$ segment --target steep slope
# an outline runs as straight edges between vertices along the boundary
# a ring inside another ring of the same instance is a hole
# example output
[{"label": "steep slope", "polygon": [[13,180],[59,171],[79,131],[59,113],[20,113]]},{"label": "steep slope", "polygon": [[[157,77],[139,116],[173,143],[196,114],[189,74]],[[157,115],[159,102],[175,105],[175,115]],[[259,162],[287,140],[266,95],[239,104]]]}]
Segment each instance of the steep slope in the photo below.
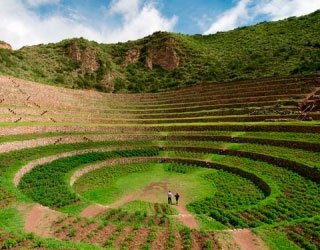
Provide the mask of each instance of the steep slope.
[{"label": "steep slope", "polygon": [[297,18],[293,17],[288,19],[276,22],[266,22],[250,27],[239,28],[229,32],[220,32],[210,36],[192,35],[194,36],[162,32],[157,32],[140,40],[114,44],[100,44],[80,38],[65,40],[56,44],[40,45],[28,47],[15,51],[0,49],[0,74],[16,76],[22,78],[72,88],[94,88],[105,92],[122,91],[140,92],[147,91],[152,91],[207,81],[226,81],[244,79],[253,79],[278,76],[303,75],[319,73],[320,69],[320,10],[309,15]]}]

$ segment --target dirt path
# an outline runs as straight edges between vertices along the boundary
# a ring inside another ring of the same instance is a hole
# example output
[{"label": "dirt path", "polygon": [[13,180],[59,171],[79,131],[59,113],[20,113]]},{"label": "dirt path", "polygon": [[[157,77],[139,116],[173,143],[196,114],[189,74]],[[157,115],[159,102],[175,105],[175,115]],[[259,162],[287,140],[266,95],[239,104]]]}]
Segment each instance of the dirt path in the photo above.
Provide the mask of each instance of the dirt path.
[{"label": "dirt path", "polygon": [[232,233],[233,240],[239,245],[241,250],[266,250],[268,249],[263,241],[255,234],[249,229],[241,229],[239,230],[234,230]]},{"label": "dirt path", "polygon": [[80,214],[80,215],[84,217],[91,218],[95,217],[100,214],[104,213],[109,207],[108,206],[104,206],[99,204],[93,204],[84,209]]},{"label": "dirt path", "polygon": [[234,230],[227,230],[217,231],[215,234],[217,240],[221,246],[221,250],[268,250],[268,248],[262,240],[261,238],[260,238],[249,229],[236,229]]},{"label": "dirt path", "polygon": [[[107,206],[103,206],[98,204],[96,205],[91,205],[83,210],[81,213],[82,216],[89,217],[93,217],[104,211],[109,208],[115,209],[120,207],[128,203],[136,200],[140,200],[155,203],[159,202],[162,203],[164,198],[162,198],[167,191],[170,183],[163,181],[160,182],[151,183],[143,189],[133,193],[128,194],[122,197],[115,202]],[[178,215],[174,215],[178,220],[186,226],[193,229],[198,229],[198,224],[195,218],[187,209],[184,203],[180,203],[179,205],[173,205],[176,210],[178,211]]]},{"label": "dirt path", "polygon": [[199,227],[198,223],[194,216],[187,210],[185,204],[180,204],[176,206],[175,207],[179,213],[177,216],[177,219],[183,224],[188,227],[192,229],[198,229]]},{"label": "dirt path", "polygon": [[[169,188],[169,183],[165,181],[160,181],[162,182],[157,182],[151,183],[142,190],[136,193],[130,194],[126,196],[123,197],[113,204],[112,203],[111,207],[118,207],[125,204],[126,203],[136,200],[141,200],[155,203],[158,202],[162,202],[163,198],[162,197],[168,192]],[[187,210],[186,206],[182,201],[180,204],[176,206],[174,204],[174,208],[178,211],[179,214],[175,217],[186,226],[190,228],[194,229],[198,228],[198,224],[196,220],[192,214]]]},{"label": "dirt path", "polygon": [[58,212],[50,209],[39,204],[36,204],[31,207],[22,209],[25,211],[25,225],[24,227],[26,232],[31,232],[43,237],[51,237],[53,236],[53,232],[51,230],[51,226],[57,218],[61,216],[61,213]]}]

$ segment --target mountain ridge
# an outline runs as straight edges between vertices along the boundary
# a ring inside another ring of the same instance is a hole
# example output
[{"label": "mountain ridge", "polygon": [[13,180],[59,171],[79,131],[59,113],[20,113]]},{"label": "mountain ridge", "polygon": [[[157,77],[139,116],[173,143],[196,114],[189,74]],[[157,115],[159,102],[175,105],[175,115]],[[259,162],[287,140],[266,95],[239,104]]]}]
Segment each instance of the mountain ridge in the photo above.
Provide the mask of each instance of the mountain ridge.
[{"label": "mountain ridge", "polygon": [[71,88],[90,89],[95,89],[105,92],[154,92],[164,89],[173,88],[201,82],[216,82],[273,77],[297,76],[315,74],[320,73],[320,10],[311,14],[300,17],[293,17],[275,22],[265,22],[252,26],[239,28],[226,32],[221,32],[211,35],[188,35],[164,32],[158,32],[138,40],[112,44],[101,44],[81,38],[67,39],[57,43],[42,44],[33,46],[26,46],[18,50],[0,49],[0,74],[13,76],[34,81]]}]

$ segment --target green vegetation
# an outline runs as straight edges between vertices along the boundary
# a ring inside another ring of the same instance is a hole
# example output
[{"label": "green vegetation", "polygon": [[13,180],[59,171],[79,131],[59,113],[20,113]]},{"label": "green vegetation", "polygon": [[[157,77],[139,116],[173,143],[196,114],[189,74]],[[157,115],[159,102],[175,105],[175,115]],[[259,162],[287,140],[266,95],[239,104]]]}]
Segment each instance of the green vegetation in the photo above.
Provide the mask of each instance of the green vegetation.
[{"label": "green vegetation", "polygon": [[[320,87],[319,77],[311,77],[242,81],[227,83],[202,84],[176,91],[153,94],[121,95],[106,95],[85,91],[73,91],[41,86],[49,91],[32,96],[29,84],[8,78],[1,89],[0,108],[3,112],[0,123],[0,173],[0,248],[27,249],[37,248],[56,249],[91,249],[98,248],[125,249],[154,249],[165,243],[168,249],[176,248],[193,249],[198,245],[205,249],[218,249],[231,242],[234,228],[249,228],[259,235],[271,249],[319,249],[319,244],[320,142],[318,106],[308,114],[301,113],[297,106],[302,99]],[[240,48],[238,55],[242,58],[247,51],[259,52],[252,44],[251,31],[257,33],[257,46],[269,48],[262,57],[244,60],[233,67],[224,63],[226,79],[240,79],[241,71],[249,62],[269,57],[275,47],[284,46],[283,41],[276,42],[276,28],[300,25],[319,16],[318,12],[306,17],[289,19],[278,23],[267,23],[206,37],[159,33],[147,38],[123,44],[101,45],[83,40],[64,41],[65,46],[60,52],[71,58],[83,53],[99,53],[100,63],[105,65],[105,72],[117,72],[117,90],[143,91],[146,80],[151,84],[144,88],[151,91],[175,85],[165,71],[155,64],[152,70],[142,70],[151,50],[167,42],[167,37],[175,37],[176,53],[183,59],[179,68],[170,72],[177,72],[183,68],[189,70],[174,80],[179,84],[191,84],[192,75],[197,74],[200,80],[216,80],[222,65],[211,66],[230,58],[236,62],[234,55],[240,42],[248,47]],[[274,64],[280,76],[297,65],[302,38],[308,41],[301,30],[299,39],[286,41],[286,49],[294,51],[285,61],[274,55]],[[46,216],[39,216],[41,225],[48,222],[53,233],[49,236],[61,241],[40,238],[32,234],[24,234],[25,221],[39,210],[44,209]],[[87,77],[88,88],[92,88],[98,77],[97,72],[88,73],[88,66],[97,67],[93,61],[87,65],[74,65],[73,69]],[[126,67],[117,67],[125,62],[125,55],[132,44],[141,50],[140,59]],[[182,195],[178,205],[168,205],[166,194],[169,189]],[[262,62],[244,77],[254,78],[264,66],[266,75],[275,73]],[[77,74],[69,75],[67,71],[64,76],[73,87],[84,87],[80,82],[76,83]],[[260,43],[266,40],[260,30],[268,28],[272,48]],[[308,44],[300,52],[307,57],[317,51],[318,46],[311,48]],[[51,61],[56,59],[50,52],[44,67],[53,68],[58,66]],[[224,40],[233,54],[216,48]],[[29,166],[34,167],[23,176],[17,188],[17,179]],[[280,34],[285,39],[295,29],[289,29]],[[206,70],[202,67],[202,58],[208,58]],[[198,229],[185,228],[189,221]],[[20,50],[31,52],[38,47],[32,47]],[[109,58],[100,58],[104,52],[108,53]],[[195,50],[199,56],[189,57]],[[142,84],[136,87],[137,76]],[[308,29],[314,30],[315,20]],[[149,74],[153,74],[155,80],[149,80]],[[35,206],[34,202],[50,207]],[[207,73],[212,66],[216,72]],[[58,45],[50,44],[52,51]],[[318,38],[305,35],[314,41]],[[61,99],[61,94],[66,101],[56,102]],[[11,56],[17,52],[5,52]],[[234,43],[227,43],[232,38]],[[21,116],[22,120],[14,123]]]},{"label": "green vegetation", "polygon": [[4,230],[12,232],[19,232],[23,230],[23,220],[21,216],[17,210],[12,208],[7,208],[0,210],[0,227],[3,231]]},{"label": "green vegetation", "polygon": [[10,233],[1,229],[0,232],[0,249],[36,249],[40,248],[65,250],[66,249],[81,249],[85,250],[96,249],[98,250],[99,248],[90,244],[70,242],[63,242],[51,239],[46,239],[37,237],[32,233],[28,233],[28,234],[20,232]]},{"label": "green vegetation", "polygon": [[[255,205],[251,205],[241,206],[243,201],[239,198],[240,206],[225,207],[222,203],[223,209],[216,207],[226,196],[226,204],[232,204],[232,193],[223,193],[224,185],[228,185],[229,181],[235,192],[240,194],[241,190],[238,186],[232,186],[232,179],[228,177],[228,183],[223,183],[220,193],[218,185],[217,195],[222,194],[219,201],[213,200],[215,203],[208,202],[211,208],[207,208],[200,203],[198,207],[196,202],[194,205],[202,213],[209,213],[216,220],[230,227],[256,227],[265,224],[271,224],[287,220],[291,220],[303,217],[311,217],[316,216],[320,208],[320,204],[318,199],[314,199],[319,191],[319,186],[314,182],[305,179],[292,172],[273,165],[240,157],[230,156],[212,155],[211,160],[217,163],[232,166],[248,171],[256,173],[259,177],[263,177],[271,187],[271,196]],[[191,154],[183,152],[171,152],[170,157],[175,156],[194,159],[195,157],[205,159],[210,157],[205,154]],[[244,200],[247,194],[242,194]]]},{"label": "green vegetation", "polygon": [[295,225],[284,227],[282,230],[287,233],[288,238],[294,242],[299,246],[302,248],[310,250],[314,250],[319,249],[320,245],[320,239],[319,241],[320,235],[320,218],[318,217],[313,220],[314,221],[309,221],[295,224]]},{"label": "green vegetation", "polygon": [[319,231],[320,223],[320,217],[318,216],[312,218],[304,219],[291,223],[286,222],[276,227],[272,227],[268,226],[255,229],[256,232],[275,249],[307,249],[311,250],[315,249],[319,249],[320,243]]},{"label": "green vegetation", "polygon": [[19,184],[19,188],[27,195],[31,197],[35,201],[46,206],[61,208],[79,201],[79,199],[75,193],[70,189],[65,181],[64,175],[68,172],[77,167],[86,164],[98,161],[100,161],[116,157],[152,156],[159,154],[157,150],[148,149],[146,150],[129,150],[106,152],[89,153],[61,159],[55,161],[36,168],[25,175]]},{"label": "green vegetation", "polygon": [[[272,179],[281,191],[281,193],[274,201],[270,200],[269,201],[250,208],[244,209],[237,212],[236,209],[226,210],[223,211],[223,219],[233,218],[237,218],[235,222],[227,221],[224,223],[230,223],[234,226],[239,226],[239,223],[248,223],[250,227],[256,227],[262,223],[271,224],[277,222],[305,217],[311,217],[315,216],[320,207],[319,201],[314,199],[319,191],[319,188],[316,183],[304,179],[286,170],[282,169],[263,163],[236,157],[223,157],[218,160],[226,164],[237,164],[237,166],[253,170],[267,176]],[[210,214],[215,218],[215,213]]]},{"label": "green vegetation", "polygon": [[[259,153],[263,152],[263,154],[290,160],[306,165],[311,168],[315,168],[319,169],[320,155],[316,152],[309,152],[305,150],[293,149],[288,148],[284,147],[278,147],[267,145],[252,144],[240,143],[231,143],[220,141],[207,142],[205,141],[190,141],[183,142],[179,142],[179,146],[192,146],[197,145],[197,147],[210,148],[219,148],[223,147],[226,149],[241,151],[248,152]],[[161,143],[162,145],[173,146],[177,144],[177,141],[173,142],[169,141],[162,141]]]},{"label": "green vegetation", "polygon": [[289,249],[296,250],[301,250],[301,248],[288,239],[288,238],[286,234],[278,230],[274,230],[273,228],[259,228],[254,230],[266,243],[271,249],[276,250],[285,250]]},{"label": "green vegetation", "polygon": [[183,249],[190,250],[191,250],[191,240],[192,242],[191,235],[191,230],[188,228],[183,228],[180,233],[182,235],[183,241]]},{"label": "green vegetation", "polygon": [[139,200],[135,200],[127,203],[121,206],[121,209],[124,211],[130,212],[137,211],[135,212],[140,212],[148,214],[154,214],[155,212],[155,206],[153,203]]},{"label": "green vegetation", "polygon": [[216,210],[220,211],[223,210],[236,209],[257,203],[258,202],[265,198],[264,193],[260,190],[249,180],[234,174],[229,173],[224,171],[218,171],[215,173],[206,175],[206,178],[214,183],[217,189],[217,194],[213,197],[207,197],[203,200],[191,203],[190,206],[196,213],[200,214],[204,211],[208,212]]},{"label": "green vegetation", "polygon": [[[124,197],[135,195],[145,201],[156,202],[166,203],[166,193],[168,188],[179,192],[183,198],[184,203],[188,203],[209,196],[213,196],[215,191],[214,185],[204,178],[205,174],[214,172],[214,170],[196,168],[190,173],[183,173],[169,172],[166,170],[176,164],[167,164],[163,165],[150,163],[146,164],[139,164],[121,165],[112,167],[108,167],[90,172],[79,179],[75,184],[75,190],[84,197],[89,200],[102,204],[110,204]],[[153,212],[158,213],[157,203],[156,203]],[[149,210],[146,206],[141,207],[137,206],[138,209],[145,207],[147,212]],[[166,214],[172,214],[172,212],[165,211]],[[130,208],[135,209],[131,204]],[[162,213],[164,209],[160,208]]]},{"label": "green vegetation", "polygon": [[[154,91],[207,81],[227,81],[239,79],[254,79],[267,77],[314,74],[320,72],[320,42],[319,38],[320,12],[317,11],[309,15],[297,18],[293,17],[277,22],[264,22],[251,27],[242,27],[229,32],[220,32],[216,34],[207,36],[195,35],[191,36],[178,34],[158,32],[139,40],[107,45],[85,40],[81,38],[65,40],[56,44],[51,44],[26,47],[16,51],[0,50],[0,73],[45,83],[72,88],[94,88],[101,91],[129,91],[133,92]],[[165,46],[170,46],[180,61],[178,67],[168,71],[155,62],[152,70],[145,67],[151,56]],[[139,56],[132,63],[128,62],[128,51],[138,51]]]},{"label": "green vegetation", "polygon": [[[34,157],[35,157],[34,153],[38,151],[42,153],[45,148],[47,152],[59,152],[59,150],[68,150],[68,148],[72,149],[76,149],[86,148],[90,148],[95,143],[85,143],[87,144],[65,145],[49,146],[45,147],[41,147],[41,149],[27,149],[20,152],[19,157],[25,157],[27,156],[27,152]],[[195,174],[195,167],[185,165],[181,164],[177,164],[175,165],[171,165],[171,167],[167,165],[163,170],[167,174],[173,171],[177,172],[177,173],[183,175],[190,174],[191,176]],[[309,203],[312,197],[314,196],[317,189],[316,188],[314,193],[311,189],[307,192],[311,194],[305,197],[299,196],[298,195],[296,200],[292,200],[293,204],[289,206],[294,207],[297,201],[305,200],[310,200],[305,203]],[[264,172],[267,168],[266,165],[259,163],[254,163],[248,160],[246,162],[243,158],[243,163],[244,167],[247,166],[253,166],[257,167],[258,165],[261,167],[259,171],[260,173],[264,168]],[[285,170],[277,169],[277,171],[274,169],[270,171],[269,178],[274,179],[276,172],[280,171],[278,176],[286,176],[288,175]],[[183,154],[181,153],[177,154],[180,156],[189,157],[193,158],[194,157],[198,158],[207,157],[206,155],[187,152]],[[105,182],[105,178],[101,173],[106,169],[101,169],[97,176],[101,176],[101,181],[99,181],[99,178],[93,178],[91,182],[93,184],[100,184]],[[219,163],[224,162],[228,163],[226,160],[232,159],[232,157],[221,156],[217,157],[212,157],[213,161],[215,158]],[[301,179],[294,177],[290,177],[291,182],[296,179],[295,185],[297,188],[297,195],[300,191],[298,182],[301,182]],[[240,158],[234,157],[235,161],[230,161],[229,164],[239,166],[239,162]],[[9,160],[11,156],[13,160],[16,154],[12,153],[2,160]],[[102,145],[100,146],[107,145],[112,145],[112,142],[102,142],[98,144]],[[302,184],[306,182],[305,181],[301,184],[309,188],[313,186],[312,182],[306,184]],[[310,208],[314,209],[318,206],[314,202],[310,204]],[[286,201],[286,203],[292,199],[290,194],[290,196],[283,197]],[[284,185],[283,179],[279,180],[280,187]],[[187,170],[185,173],[181,170]],[[123,145],[128,144],[126,141]],[[231,180],[229,176],[227,180]],[[301,191],[301,192],[305,194],[305,191]],[[291,212],[289,216],[293,215]],[[139,184],[139,181],[135,182]],[[306,216],[308,212],[306,210]],[[225,173],[227,175],[231,174]],[[26,153],[21,152],[25,151]],[[55,151],[51,150],[55,149]],[[130,179],[131,182],[131,178],[127,178]],[[210,215],[214,215],[213,213]],[[225,216],[228,217],[228,215]],[[40,156],[35,156],[38,157]],[[90,161],[91,162],[92,158]],[[227,204],[227,199],[226,202]]]}]

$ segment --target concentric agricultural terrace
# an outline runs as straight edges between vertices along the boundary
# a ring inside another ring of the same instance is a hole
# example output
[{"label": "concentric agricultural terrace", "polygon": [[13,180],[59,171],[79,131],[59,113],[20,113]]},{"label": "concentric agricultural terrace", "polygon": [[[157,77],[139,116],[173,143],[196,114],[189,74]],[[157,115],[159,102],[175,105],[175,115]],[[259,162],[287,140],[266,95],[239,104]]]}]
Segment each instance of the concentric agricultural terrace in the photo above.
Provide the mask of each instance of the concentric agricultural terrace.
[{"label": "concentric agricultural terrace", "polygon": [[[317,76],[300,78],[272,79],[226,83],[201,84],[172,91],[149,94],[107,94],[90,91],[71,90],[33,83],[6,77],[0,77],[0,132],[1,136],[0,143],[0,247],[17,249],[39,247],[93,249],[97,248],[162,249],[237,249],[238,245],[241,249],[320,249],[320,243],[320,116],[318,103],[320,80]],[[170,189],[181,194],[181,202],[178,206],[166,204],[166,193]],[[17,234],[17,230],[24,230],[25,234]]]}]

